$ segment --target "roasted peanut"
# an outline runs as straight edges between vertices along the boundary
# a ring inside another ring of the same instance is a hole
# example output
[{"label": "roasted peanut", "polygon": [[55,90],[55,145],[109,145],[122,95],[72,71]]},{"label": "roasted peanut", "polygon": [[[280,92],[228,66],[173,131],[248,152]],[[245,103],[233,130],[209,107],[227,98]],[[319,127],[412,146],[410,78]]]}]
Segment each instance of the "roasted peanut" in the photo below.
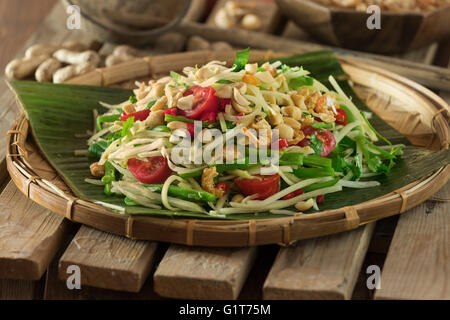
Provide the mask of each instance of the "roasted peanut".
[{"label": "roasted peanut", "polygon": [[232,96],[233,87],[230,85],[225,85],[217,89],[215,95],[219,97],[220,98],[224,99],[226,98],[230,99]]},{"label": "roasted peanut", "polygon": [[191,94],[183,97],[180,97],[177,102],[177,107],[182,110],[191,110],[194,104],[194,96]]},{"label": "roasted peanut", "polygon": [[97,162],[95,162],[90,165],[90,171],[92,176],[97,177],[103,177],[105,173],[105,166],[103,165],[101,165]]},{"label": "roasted peanut", "polygon": [[283,122],[287,125],[294,129],[301,129],[301,124],[296,120],[292,118],[288,117],[283,117]]},{"label": "roasted peanut", "polygon": [[162,110],[158,110],[156,111],[152,111],[148,117],[145,121],[145,125],[149,127],[150,128],[152,128],[158,125],[162,125],[164,122],[164,118],[165,116],[163,111]]},{"label": "roasted peanut", "polygon": [[291,93],[291,98],[296,106],[300,108],[301,109],[305,110],[306,108],[305,102],[305,98],[304,96],[297,93],[293,93],[292,95]]},{"label": "roasted peanut", "polygon": [[123,107],[123,111],[127,114],[130,114],[136,112],[135,106],[131,103],[128,104]]},{"label": "roasted peanut", "polygon": [[279,132],[279,137],[280,139],[284,139],[291,140],[294,136],[294,129],[289,126],[286,124],[281,124],[275,127]]},{"label": "roasted peanut", "polygon": [[296,120],[300,120],[302,117],[302,112],[298,107],[294,106],[287,106],[280,109],[283,115],[291,118]]},{"label": "roasted peanut", "polygon": [[252,74],[256,73],[256,72],[258,68],[258,64],[256,63],[252,63],[254,64],[246,64],[245,67],[245,71],[250,74]]},{"label": "roasted peanut", "polygon": [[52,81],[53,75],[60,67],[61,69],[61,64],[57,59],[51,58],[49,58],[43,62],[36,70],[35,75],[36,80],[39,82],[48,82]]},{"label": "roasted peanut", "polygon": [[169,128],[173,131],[177,130],[178,129],[187,130],[188,128],[187,124],[185,122],[177,121],[172,121],[168,123],[167,126]]},{"label": "roasted peanut", "polygon": [[154,105],[152,106],[150,110],[153,112],[160,110],[164,110],[166,106],[167,102],[167,98],[166,96],[162,96],[162,97],[158,99]]},{"label": "roasted peanut", "polygon": [[241,22],[241,24],[244,29],[251,30],[257,30],[261,28],[262,24],[261,20],[257,15],[253,14],[246,14],[243,18]]},{"label": "roasted peanut", "polygon": [[277,125],[281,124],[283,122],[283,118],[281,114],[279,112],[275,111],[273,112],[269,112],[268,119],[269,117],[269,123],[274,126]]},{"label": "roasted peanut", "polygon": [[295,204],[295,208],[300,211],[305,211],[311,208],[314,204],[314,202],[312,198],[309,199],[305,201],[297,202],[299,203]]}]

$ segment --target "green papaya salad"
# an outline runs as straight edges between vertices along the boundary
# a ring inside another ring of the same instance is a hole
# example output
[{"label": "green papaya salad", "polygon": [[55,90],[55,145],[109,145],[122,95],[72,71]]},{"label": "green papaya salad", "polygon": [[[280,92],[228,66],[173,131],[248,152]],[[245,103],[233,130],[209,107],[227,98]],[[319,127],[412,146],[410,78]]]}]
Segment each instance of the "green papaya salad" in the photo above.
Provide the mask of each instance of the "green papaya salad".
[{"label": "green papaya salad", "polygon": [[136,82],[137,87],[129,100],[117,105],[101,103],[109,111],[96,117],[95,131],[88,141],[89,153],[95,160],[90,167],[92,177],[86,178],[86,182],[104,186],[104,193],[113,197],[122,197],[124,205],[200,213],[213,216],[223,216],[242,213],[269,212],[273,214],[293,215],[300,212],[318,210],[329,194],[339,192],[344,188],[372,188],[380,185],[375,176],[389,173],[402,151],[403,145],[393,145],[376,131],[369,122],[371,114],[359,110],[331,75],[328,80],[334,90],[329,89],[300,66],[291,67],[280,62],[248,63],[249,49],[236,52],[236,61],[230,68],[223,61],[211,61],[203,66],[185,67],[181,73],[171,72],[169,76],[146,82]]}]

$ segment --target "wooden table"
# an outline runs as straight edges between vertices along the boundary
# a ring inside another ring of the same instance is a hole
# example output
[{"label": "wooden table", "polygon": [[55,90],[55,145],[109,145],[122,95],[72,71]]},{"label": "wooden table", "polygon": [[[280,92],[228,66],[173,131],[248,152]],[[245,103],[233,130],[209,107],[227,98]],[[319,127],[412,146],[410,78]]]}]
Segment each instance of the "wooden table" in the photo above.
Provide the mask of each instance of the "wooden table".
[{"label": "wooden table", "polygon": [[[0,145],[1,170],[0,219],[0,280],[0,299],[161,299],[165,297],[203,299],[450,299],[450,204],[439,199],[449,198],[450,188],[449,183],[431,199],[402,215],[385,219],[350,232],[298,242],[295,246],[281,247],[275,245],[247,248],[199,248],[144,241],[134,241],[71,223],[26,199],[9,179],[4,165],[5,147],[3,140]],[[81,32],[64,29],[64,11],[59,2],[52,10],[55,0],[37,1],[32,0],[22,1],[5,0],[0,3],[0,35],[3,43],[0,49],[0,67],[4,67],[18,49],[18,57],[32,43],[52,42],[56,43],[71,39],[88,39]],[[450,43],[435,45],[401,56],[405,59],[449,67]],[[19,111],[13,96],[1,78],[0,93],[2,108],[0,120],[0,134],[5,134]],[[67,267],[77,265],[81,268],[82,290],[69,290],[66,285]],[[377,266],[382,269],[380,289],[371,290],[366,287],[368,266]],[[302,39],[308,37],[290,22],[281,31],[281,36]],[[440,91],[440,95],[450,103],[450,87],[448,92]],[[275,18],[279,14],[274,7],[268,7]],[[46,12],[51,10],[49,16],[41,23]],[[24,47],[23,41],[32,34]]]}]

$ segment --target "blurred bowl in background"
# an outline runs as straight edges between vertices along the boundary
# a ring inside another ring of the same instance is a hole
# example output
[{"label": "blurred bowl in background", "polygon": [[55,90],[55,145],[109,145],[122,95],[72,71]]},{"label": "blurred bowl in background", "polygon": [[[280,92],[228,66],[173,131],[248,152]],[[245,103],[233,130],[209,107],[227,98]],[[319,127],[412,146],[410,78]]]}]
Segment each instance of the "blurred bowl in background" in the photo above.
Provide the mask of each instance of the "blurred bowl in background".
[{"label": "blurred bowl in background", "polygon": [[393,53],[400,53],[444,39],[450,39],[450,5],[430,12],[419,12],[403,13],[381,11],[381,29],[375,29],[371,30],[367,28],[367,20],[370,14],[352,9],[344,9],[325,6],[309,0],[276,0],[282,12],[300,27],[323,42],[335,46],[351,49],[384,54]]},{"label": "blurred bowl in background", "polygon": [[200,6],[205,1],[193,0],[96,0],[60,0],[67,6],[72,5],[76,5],[80,7],[84,31],[94,37],[103,41],[118,43],[124,43],[136,45],[142,45],[154,43],[161,34],[171,31],[186,15],[192,16],[197,13],[188,11],[199,11]]}]

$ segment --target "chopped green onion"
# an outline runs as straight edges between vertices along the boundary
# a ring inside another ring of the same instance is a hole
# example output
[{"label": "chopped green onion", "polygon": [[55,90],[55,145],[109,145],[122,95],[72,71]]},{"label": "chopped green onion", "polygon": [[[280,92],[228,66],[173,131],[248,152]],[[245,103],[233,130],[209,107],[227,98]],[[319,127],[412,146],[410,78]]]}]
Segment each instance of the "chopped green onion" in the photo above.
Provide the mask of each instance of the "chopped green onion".
[{"label": "chopped green onion", "polygon": [[[183,198],[187,200],[195,200],[207,202],[215,202],[218,198],[214,195],[205,191],[195,190],[193,189],[183,188],[176,186],[169,186],[168,191],[168,195],[171,196]],[[156,192],[161,193],[163,186],[163,184],[145,184],[144,186],[149,188],[152,192]]]},{"label": "chopped green onion", "polygon": [[319,168],[307,168],[301,167],[299,168],[298,168],[293,171],[294,175],[298,177],[299,178],[313,178],[330,176],[334,176],[334,169],[329,167]]},{"label": "chopped green onion", "polygon": [[101,124],[105,122],[114,122],[119,120],[120,118],[120,114],[114,114],[112,115],[106,115],[98,116],[96,120],[97,129],[100,131],[102,128]]},{"label": "chopped green onion", "polygon": [[280,156],[279,163],[281,165],[303,165],[304,154],[302,153],[284,153]]},{"label": "chopped green onion", "polygon": [[322,122],[318,122],[313,124],[312,123],[312,128],[323,129],[329,129],[333,128],[333,124],[329,123]]},{"label": "chopped green onion", "polygon": [[163,132],[171,132],[171,129],[168,127],[163,125],[159,125],[159,126],[154,127],[151,129],[152,131]]}]

